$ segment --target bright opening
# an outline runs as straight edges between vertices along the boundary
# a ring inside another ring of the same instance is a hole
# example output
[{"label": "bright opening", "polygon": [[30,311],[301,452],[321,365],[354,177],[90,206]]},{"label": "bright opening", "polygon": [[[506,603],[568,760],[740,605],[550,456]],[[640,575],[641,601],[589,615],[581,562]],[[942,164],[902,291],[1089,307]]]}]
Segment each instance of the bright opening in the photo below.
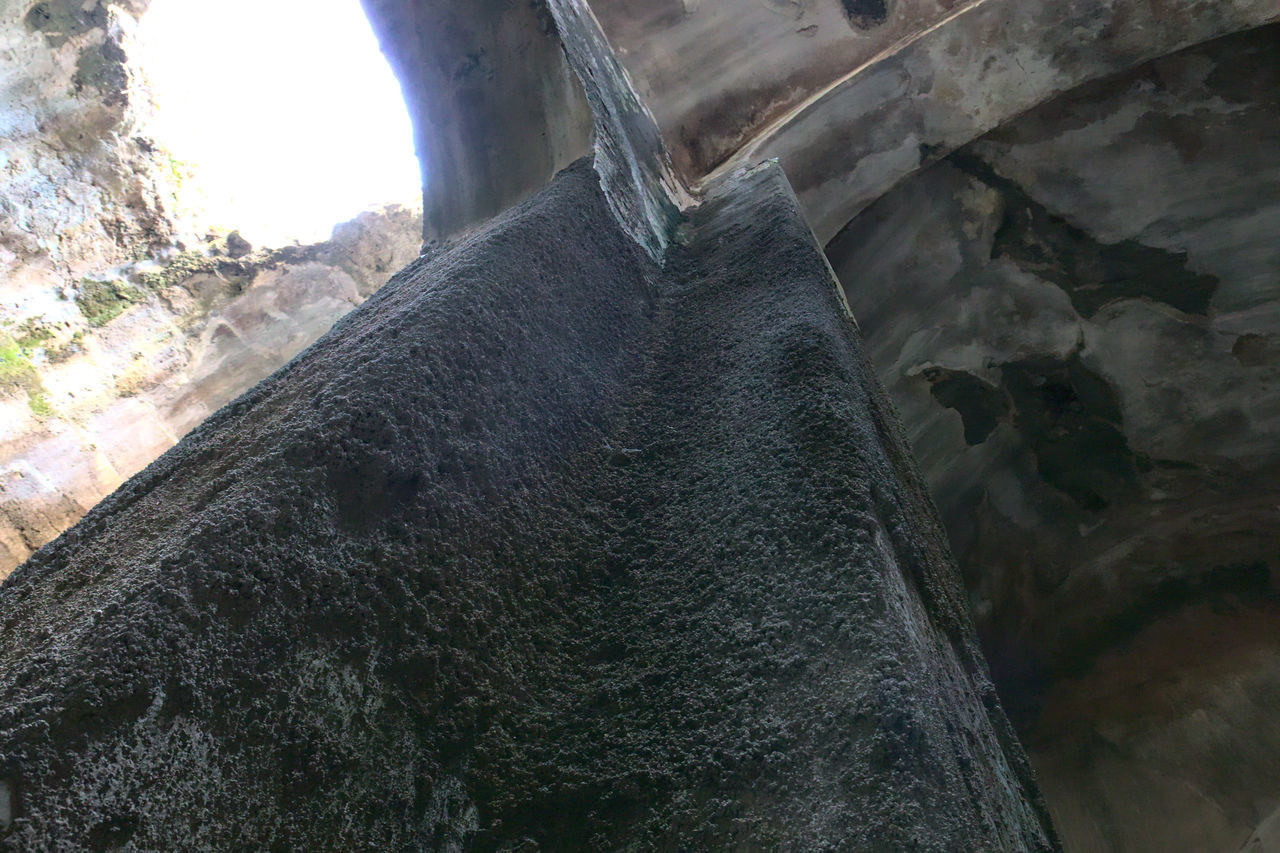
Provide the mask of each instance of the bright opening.
[{"label": "bright opening", "polygon": [[133,53],[150,86],[158,112],[149,133],[179,162],[191,164],[207,224],[238,229],[254,243],[270,245],[327,240],[332,227],[370,207],[395,202],[416,204],[420,196],[420,172],[413,150],[411,126],[398,84],[383,55],[358,0],[154,0],[140,22]]}]

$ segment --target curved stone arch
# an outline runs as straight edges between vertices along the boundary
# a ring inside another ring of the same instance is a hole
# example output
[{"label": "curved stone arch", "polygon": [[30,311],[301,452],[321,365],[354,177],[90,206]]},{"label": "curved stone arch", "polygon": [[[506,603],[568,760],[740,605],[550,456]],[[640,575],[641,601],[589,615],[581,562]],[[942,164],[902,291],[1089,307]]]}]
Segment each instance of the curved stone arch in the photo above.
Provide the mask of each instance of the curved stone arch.
[{"label": "curved stone arch", "polygon": [[424,239],[429,243],[447,238],[503,211],[545,184],[554,173],[588,152],[593,121],[579,84],[567,66],[549,11],[541,4],[520,0],[480,0],[468,3],[403,0],[361,0],[400,83],[414,124],[415,144],[422,167],[424,194]]},{"label": "curved stone arch", "polygon": [[1040,103],[1090,81],[1189,46],[1280,19],[1280,7],[1270,0],[1238,0],[1208,7],[1194,0],[1099,0],[1043,5],[1004,0],[981,0],[894,47],[822,90],[776,121],[705,178],[702,185],[744,164],[777,157],[793,184],[818,239],[825,243],[856,215],[907,176]]}]

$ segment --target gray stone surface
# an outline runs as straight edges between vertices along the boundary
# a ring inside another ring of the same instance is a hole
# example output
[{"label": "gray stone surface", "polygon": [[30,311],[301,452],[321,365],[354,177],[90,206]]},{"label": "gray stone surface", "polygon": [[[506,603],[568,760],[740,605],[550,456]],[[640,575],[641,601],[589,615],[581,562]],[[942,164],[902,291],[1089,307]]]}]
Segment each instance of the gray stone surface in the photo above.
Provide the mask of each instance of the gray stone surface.
[{"label": "gray stone surface", "polygon": [[[816,231],[824,239],[870,206],[830,248],[955,544],[982,636],[1072,849],[1225,851],[1271,844],[1280,797],[1280,746],[1269,723],[1277,705],[1275,552],[1280,326],[1275,29],[1152,63],[1131,74],[1072,87],[1180,47],[1277,17],[1275,0],[1073,0],[1055,5],[984,0],[654,0],[414,2],[366,0],[413,110],[427,179],[425,232],[432,241],[458,237],[531,192],[590,147],[591,113],[558,43],[554,12],[599,116],[597,147],[612,209],[655,258],[671,238],[708,252],[667,203],[689,204],[665,160],[664,139],[682,181],[714,180],[763,156],[780,155]],[[304,252],[242,272],[199,272],[145,294],[114,276],[174,237],[173,206],[129,95],[129,26],[146,2],[74,4],[49,0],[0,10],[4,187],[0,220],[0,573],[54,535],[206,415],[281,364],[374,289],[411,243],[373,229],[321,256]],[[469,827],[474,792],[458,773],[423,801],[442,826]],[[118,564],[106,599],[146,601],[161,588],[159,569],[138,569],[139,591],[129,594]],[[622,469],[650,439],[609,425],[600,429]],[[0,779],[0,823],[22,806],[24,781]],[[677,303],[656,283],[652,303],[704,311],[708,302]],[[693,363],[690,375],[720,389],[722,376]],[[940,157],[1004,122],[1005,126],[930,169]],[[644,327],[706,332],[668,317]],[[106,816],[94,844],[125,833]],[[685,248],[663,257],[676,280]],[[529,330],[503,327],[502,342],[524,340]],[[550,342],[529,360],[560,358]],[[657,364],[656,343],[635,357]],[[51,618],[52,639],[71,616]]]},{"label": "gray stone surface", "polygon": [[[830,240],[854,216],[912,174],[1033,107],[1082,84],[1218,36],[1275,21],[1280,15],[1276,0],[1228,0],[1207,5],[1196,0],[1075,0],[1052,3],[1028,3],[1021,0],[976,0],[920,20],[901,39],[814,88],[792,108],[758,125],[715,169],[724,170],[769,157],[779,158],[798,194],[811,225],[821,241]],[[741,122],[754,124],[756,104],[749,100],[729,114]],[[928,8],[929,3],[896,3],[896,14]]]},{"label": "gray stone surface", "polygon": [[1280,744],[1270,720],[1276,712],[1277,536],[1280,526],[1279,368],[1270,344],[1280,333],[1280,63],[1280,29],[1274,24],[1183,51],[1052,100],[906,182],[857,219],[827,248],[867,339],[869,353],[897,405],[962,565],[981,636],[999,686],[1032,750],[1069,850],[1236,850],[1280,803]]},{"label": "gray stone surface", "polygon": [[586,0],[549,0],[549,5],[556,18],[568,61],[581,82],[594,116],[595,167],[600,176],[602,188],[617,221],[632,238],[642,245],[654,260],[661,259],[679,222],[680,210],[692,201],[673,169],[667,149],[653,117],[638,96]]},{"label": "gray stone surface", "polygon": [[361,0],[402,87],[414,126],[416,150],[422,165],[424,189],[424,237],[429,244],[445,240],[480,224],[541,188],[554,173],[591,150],[592,115],[578,82],[567,65],[550,10],[543,0]]},{"label": "gray stone surface", "polygon": [[284,369],[217,414],[12,575],[0,591],[0,774],[10,807],[3,843],[10,850],[132,845],[141,849],[794,849],[1043,850],[1055,847],[1027,765],[997,702],[965,613],[953,565],[896,424],[837,299],[827,267],[776,168],[750,174],[703,206],[660,272],[614,223],[592,170],[583,164],[481,233],[409,268]]}]

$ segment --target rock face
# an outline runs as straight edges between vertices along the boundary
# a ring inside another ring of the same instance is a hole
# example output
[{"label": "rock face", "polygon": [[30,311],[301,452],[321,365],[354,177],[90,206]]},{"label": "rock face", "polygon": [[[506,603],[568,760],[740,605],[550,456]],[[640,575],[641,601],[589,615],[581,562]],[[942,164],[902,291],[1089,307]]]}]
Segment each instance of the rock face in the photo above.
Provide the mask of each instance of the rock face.
[{"label": "rock face", "polygon": [[675,163],[691,187],[745,164],[777,157],[799,195],[806,217],[820,240],[829,241],[856,214],[908,176],[1034,106],[1079,85],[1205,40],[1278,20],[1280,8],[1273,0],[1228,0],[1207,5],[1197,0],[1077,0],[1061,3],[1030,3],[1023,0],[710,0],[596,0],[591,5],[645,103],[656,118]]},{"label": "rock face", "polygon": [[339,226],[327,243],[248,252],[232,239],[220,239],[201,250],[169,255],[164,265],[150,262],[114,268],[110,276],[80,279],[74,289],[63,290],[57,279],[21,290],[20,297],[51,291],[70,298],[51,297],[48,309],[32,312],[20,303],[0,306],[0,489],[0,577],[6,574],[214,411],[291,359],[380,286],[391,274],[418,256],[422,218],[417,211],[392,207]]},{"label": "rock face", "polygon": [[184,169],[145,135],[151,106],[129,57],[133,29],[147,2],[7,2],[0,14],[0,279],[0,579],[212,412],[286,362],[419,253],[422,220],[418,212],[396,208],[347,222],[323,245],[254,252],[237,233],[206,241],[191,234],[192,222],[178,216],[178,188]]},{"label": "rock face", "polygon": [[[841,280],[957,552],[980,636],[1071,850],[1269,850],[1280,831],[1276,554],[1280,343],[1279,175],[1275,0],[1077,0],[1060,4],[986,0],[473,0],[364,0],[412,107],[427,183],[423,221],[404,211],[323,245],[269,253],[220,237],[215,253],[175,253],[165,165],[138,132],[123,51],[143,4],[48,2],[1,11],[5,188],[0,209],[0,574],[217,408],[294,355],[416,253],[416,232],[455,249],[422,264],[336,334],[163,460],[7,586],[12,738],[39,770],[2,777],[0,818],[26,833],[72,809],[71,777],[97,767],[90,846],[151,837],[183,808],[262,810],[262,822],[209,840],[208,846],[308,839],[289,802],[334,846],[381,801],[400,822],[369,840],[452,848],[615,847],[619,831],[644,844],[813,846],[871,831],[840,823],[855,802],[882,837],[944,848],[966,826],[993,849],[1043,841],[1024,773],[983,687],[982,669],[939,584],[892,586],[896,567],[943,565],[918,496],[878,493],[866,483],[910,483],[876,397],[838,333],[775,290],[769,267],[816,282],[763,228],[811,242],[764,171],[682,223],[678,211],[741,167],[777,156]],[[600,190],[575,171],[518,217],[482,226],[591,147],[593,111]],[[60,683],[53,667],[129,659],[126,686]],[[189,774],[130,811],[151,761],[172,746]],[[981,776],[1013,792],[967,806],[939,791]],[[972,739],[955,760],[935,756],[973,699]],[[214,719],[212,684],[229,685],[238,717]],[[364,755],[386,756],[400,787],[363,772]],[[841,635],[842,607],[884,635]],[[773,333],[733,325],[760,310],[774,312]],[[356,777],[353,801],[321,801],[317,778],[332,792]],[[945,816],[912,841],[913,807]],[[249,558],[204,546],[239,539],[262,547]],[[573,203],[613,218],[563,225]],[[837,550],[859,567],[857,582],[829,570]],[[124,777],[105,756],[110,742],[140,771]],[[531,733],[569,757],[564,765],[520,740]],[[348,639],[328,646],[304,630],[307,619]],[[674,639],[677,624],[706,651],[698,662]],[[864,401],[843,409],[823,395],[838,385]],[[407,344],[373,328],[382,321],[424,337]],[[191,663],[145,632],[174,632]],[[801,701],[849,724],[812,724]],[[216,781],[198,804],[183,778]],[[444,375],[463,383],[460,403],[439,389]],[[741,637],[759,666],[725,653]],[[430,336],[471,330],[454,350]],[[451,482],[469,490],[457,505],[440,497]],[[843,760],[868,769],[829,780]],[[906,605],[865,621],[882,600]],[[420,721],[448,721],[441,740]]]},{"label": "rock face", "polygon": [[959,556],[993,672],[1032,750],[1069,850],[1236,850],[1280,803],[1280,746],[1271,723],[1277,689],[1276,531],[1280,529],[1280,365],[1271,343],[1280,340],[1280,67],[1275,50],[1280,29],[1275,24],[1196,47],[1088,86],[1042,106],[913,178],[858,217],[828,248],[876,364],[899,409]]},{"label": "rock face", "polygon": [[6,3],[0,10],[0,68],[5,84],[0,102],[0,170],[4,182],[0,200],[0,295],[7,299],[24,292],[37,300],[47,293],[49,280],[65,283],[138,258],[140,254],[167,244],[172,233],[173,185],[164,160],[140,132],[141,113],[132,90],[125,48],[132,25],[148,4],[143,0],[121,3],[44,0],[32,3]]},{"label": "rock face", "polygon": [[967,620],[952,563],[888,406],[866,364],[827,267],[776,168],[748,174],[703,204],[660,269],[616,225],[592,170],[584,164],[471,239],[404,272],[292,364],[213,417],[12,575],[0,596],[3,787],[10,808],[3,842],[10,849],[82,846],[530,850],[892,847],[1045,851],[1055,846],[1024,759],[1000,710]]}]

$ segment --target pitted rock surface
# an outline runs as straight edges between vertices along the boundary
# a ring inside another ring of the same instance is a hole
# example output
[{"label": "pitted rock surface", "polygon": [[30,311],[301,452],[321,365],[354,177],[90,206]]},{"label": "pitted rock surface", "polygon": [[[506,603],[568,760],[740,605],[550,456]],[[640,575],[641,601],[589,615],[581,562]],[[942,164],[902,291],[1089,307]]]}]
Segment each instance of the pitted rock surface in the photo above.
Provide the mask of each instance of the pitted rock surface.
[{"label": "pitted rock surface", "polygon": [[132,845],[139,848],[582,850],[791,849],[1047,850],[1056,848],[1027,766],[986,677],[942,534],[822,259],[779,172],[767,168],[725,188],[694,215],[687,241],[660,270],[614,223],[589,165],[572,168],[539,196],[448,251],[413,265],[292,363],[216,415],[13,574],[0,591],[0,776],[9,795],[8,850]]}]

